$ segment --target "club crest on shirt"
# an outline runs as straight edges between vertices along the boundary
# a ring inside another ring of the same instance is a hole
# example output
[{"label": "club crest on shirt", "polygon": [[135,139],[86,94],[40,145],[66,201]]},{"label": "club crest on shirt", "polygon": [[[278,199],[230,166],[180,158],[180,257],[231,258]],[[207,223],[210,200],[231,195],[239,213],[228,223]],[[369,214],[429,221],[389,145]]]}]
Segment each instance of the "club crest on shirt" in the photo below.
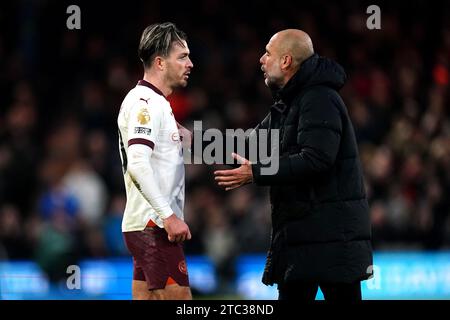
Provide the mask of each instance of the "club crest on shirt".
[{"label": "club crest on shirt", "polygon": [[142,108],[139,113],[137,119],[140,124],[143,125],[147,124],[150,120],[150,116],[148,111],[147,108]]},{"label": "club crest on shirt", "polygon": [[175,142],[180,141],[180,136],[178,132],[173,132],[171,135],[172,142],[173,141]]},{"label": "club crest on shirt", "polygon": [[180,272],[187,275],[187,268],[185,260],[181,260],[183,261],[180,261],[178,267]]}]

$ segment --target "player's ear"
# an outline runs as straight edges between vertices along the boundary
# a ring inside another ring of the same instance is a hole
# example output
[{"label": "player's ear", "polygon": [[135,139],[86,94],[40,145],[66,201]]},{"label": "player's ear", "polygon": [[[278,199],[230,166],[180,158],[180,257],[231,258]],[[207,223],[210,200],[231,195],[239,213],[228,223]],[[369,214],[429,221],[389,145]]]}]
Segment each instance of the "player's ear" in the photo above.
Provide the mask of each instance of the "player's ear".
[{"label": "player's ear", "polygon": [[164,70],[165,61],[163,57],[159,56],[156,56],[154,62],[155,65],[157,69],[161,71]]}]

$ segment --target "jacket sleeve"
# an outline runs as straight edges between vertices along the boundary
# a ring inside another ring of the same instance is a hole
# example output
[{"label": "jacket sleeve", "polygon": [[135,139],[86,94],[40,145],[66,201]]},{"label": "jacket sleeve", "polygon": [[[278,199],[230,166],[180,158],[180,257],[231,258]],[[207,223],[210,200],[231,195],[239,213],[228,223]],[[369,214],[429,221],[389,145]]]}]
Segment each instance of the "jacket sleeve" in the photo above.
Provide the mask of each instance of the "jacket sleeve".
[{"label": "jacket sleeve", "polygon": [[278,169],[274,175],[265,175],[261,174],[262,165],[259,163],[252,165],[253,177],[256,184],[261,185],[270,185],[300,183],[306,179],[313,178],[318,175],[327,172],[334,164],[339,147],[342,130],[342,123],[338,105],[337,97],[328,92],[311,92],[303,97],[299,115],[299,120],[297,130],[297,151],[289,154],[280,156],[279,161]]}]

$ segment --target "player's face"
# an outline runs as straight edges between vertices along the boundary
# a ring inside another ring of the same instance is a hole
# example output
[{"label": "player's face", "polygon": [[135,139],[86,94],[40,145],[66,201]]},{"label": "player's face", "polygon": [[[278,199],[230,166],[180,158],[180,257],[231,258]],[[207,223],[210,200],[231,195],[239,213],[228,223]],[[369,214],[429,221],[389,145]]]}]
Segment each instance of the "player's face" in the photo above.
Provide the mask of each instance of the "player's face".
[{"label": "player's face", "polygon": [[184,46],[181,46],[178,42],[173,43],[169,56],[166,59],[167,66],[166,73],[166,80],[171,88],[185,87],[187,83],[193,64],[189,57],[190,52],[186,42],[183,41]]},{"label": "player's face", "polygon": [[282,87],[283,83],[283,74],[281,68],[281,59],[278,52],[274,38],[272,38],[266,46],[266,50],[264,54],[260,59],[261,66],[261,70],[264,72],[265,84],[270,88],[278,89]]}]

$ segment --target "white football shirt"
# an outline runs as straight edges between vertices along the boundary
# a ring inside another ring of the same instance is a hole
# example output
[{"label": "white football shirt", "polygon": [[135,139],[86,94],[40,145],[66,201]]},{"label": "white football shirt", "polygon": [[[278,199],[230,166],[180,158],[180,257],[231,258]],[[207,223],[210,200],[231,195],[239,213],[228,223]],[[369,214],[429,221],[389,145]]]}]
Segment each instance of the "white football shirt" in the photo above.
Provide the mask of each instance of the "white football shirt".
[{"label": "white football shirt", "polygon": [[[145,80],[140,80],[135,88],[128,93],[123,102],[118,117],[119,139],[119,146],[123,166],[124,178],[127,200],[122,223],[122,232],[139,231],[145,228],[150,219],[159,227],[163,228],[163,222],[161,217],[174,213],[181,219],[185,219],[183,214],[185,191],[185,174],[182,151],[182,147],[176,121],[172,112],[172,108],[160,90]],[[158,212],[152,206],[139,189],[135,180],[127,170],[128,159],[127,150],[131,144],[143,144],[153,149],[149,161],[154,177],[153,183],[159,188],[160,193],[168,206]]]}]

